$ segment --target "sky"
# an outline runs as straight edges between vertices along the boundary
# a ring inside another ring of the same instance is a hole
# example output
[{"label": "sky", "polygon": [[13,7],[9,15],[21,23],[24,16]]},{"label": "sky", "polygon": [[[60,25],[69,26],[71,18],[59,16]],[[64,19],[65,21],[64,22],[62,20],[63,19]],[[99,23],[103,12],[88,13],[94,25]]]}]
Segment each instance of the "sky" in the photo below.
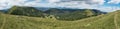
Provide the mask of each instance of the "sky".
[{"label": "sky", "polygon": [[107,12],[112,12],[118,10],[120,10],[120,0],[0,0],[0,10],[8,9],[12,7],[13,6],[22,6],[35,7],[63,7],[72,8],[85,9],[95,9]]}]

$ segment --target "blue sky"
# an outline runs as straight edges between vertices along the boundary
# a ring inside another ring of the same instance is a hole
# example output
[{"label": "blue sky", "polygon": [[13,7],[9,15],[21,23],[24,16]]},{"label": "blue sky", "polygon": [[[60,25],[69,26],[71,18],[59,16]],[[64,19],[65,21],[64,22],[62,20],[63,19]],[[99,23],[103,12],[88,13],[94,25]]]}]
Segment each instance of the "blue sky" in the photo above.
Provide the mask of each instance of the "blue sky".
[{"label": "blue sky", "polygon": [[18,6],[22,6],[35,7],[62,7],[73,8],[86,9],[97,9],[102,11],[111,12],[118,10],[120,10],[120,0],[1,0],[0,3],[0,10],[6,9],[10,8],[15,5]]},{"label": "blue sky", "polygon": [[106,3],[112,0],[104,0],[107,1],[103,4],[106,6],[115,6],[120,7],[120,3],[118,4],[114,4]]}]

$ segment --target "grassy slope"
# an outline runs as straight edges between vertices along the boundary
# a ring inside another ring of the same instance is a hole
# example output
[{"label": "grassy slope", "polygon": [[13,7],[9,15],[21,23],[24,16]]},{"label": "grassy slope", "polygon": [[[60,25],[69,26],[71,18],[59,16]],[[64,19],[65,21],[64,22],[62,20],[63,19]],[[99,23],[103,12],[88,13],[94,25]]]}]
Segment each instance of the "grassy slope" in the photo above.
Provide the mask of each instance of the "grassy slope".
[{"label": "grassy slope", "polygon": [[0,29],[119,29],[120,27],[119,28],[120,24],[120,19],[119,21],[120,17],[119,19],[120,15],[119,16],[120,13],[118,12],[113,12],[115,13],[111,13],[104,15],[102,15],[94,17],[84,19],[75,21],[61,21],[57,20],[53,17],[54,18],[45,17],[47,18],[42,18],[32,17],[20,16],[10,15],[4,14],[0,14]]}]

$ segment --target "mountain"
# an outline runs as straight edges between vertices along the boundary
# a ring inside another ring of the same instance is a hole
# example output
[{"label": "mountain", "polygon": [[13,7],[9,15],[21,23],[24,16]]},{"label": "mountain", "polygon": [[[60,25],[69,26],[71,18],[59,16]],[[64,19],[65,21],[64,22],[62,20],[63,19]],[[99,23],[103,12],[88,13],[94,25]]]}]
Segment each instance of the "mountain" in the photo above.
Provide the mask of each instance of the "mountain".
[{"label": "mountain", "polygon": [[13,7],[8,10],[8,14],[17,15],[25,16],[36,17],[43,17],[53,15],[59,20],[61,20],[72,21],[86,18],[96,16],[103,14],[105,14],[103,12],[95,9],[78,9],[64,8],[48,8],[50,9],[46,8],[46,9],[49,9],[44,11],[42,10],[45,9],[45,8],[41,9],[43,8],[37,9],[33,7],[23,7],[19,6],[15,6]]},{"label": "mountain", "polygon": [[4,14],[0,13],[0,29],[120,29],[119,25],[120,27],[120,22],[119,24],[120,20],[119,21],[120,17],[120,11],[118,11],[110,13],[97,16],[86,18],[81,20],[73,21],[65,21],[55,20],[57,19],[53,16],[52,15],[44,18],[40,17],[35,17],[21,16],[16,15]]},{"label": "mountain", "polygon": [[60,9],[56,8],[52,8],[44,12],[51,15],[55,15],[58,20],[73,20],[71,21],[76,20],[77,20],[89,17],[96,16],[103,14],[106,14],[104,12],[94,9],[72,9],[68,8]]},{"label": "mountain", "polygon": [[45,11],[51,8],[47,7],[33,7],[36,8],[38,10]]},{"label": "mountain", "polygon": [[0,12],[5,13],[7,13],[7,10],[0,10]]},{"label": "mountain", "polygon": [[38,17],[44,16],[42,11],[40,10],[38,10],[33,7],[25,7],[15,6],[13,7],[8,10],[8,14],[19,15],[27,16]]}]

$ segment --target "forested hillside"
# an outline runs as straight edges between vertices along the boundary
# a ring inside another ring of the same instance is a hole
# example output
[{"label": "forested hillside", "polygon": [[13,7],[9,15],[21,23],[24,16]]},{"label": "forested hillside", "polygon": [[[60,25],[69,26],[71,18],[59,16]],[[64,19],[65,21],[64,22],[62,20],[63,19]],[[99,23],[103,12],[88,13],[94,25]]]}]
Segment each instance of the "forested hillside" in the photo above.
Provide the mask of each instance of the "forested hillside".
[{"label": "forested hillside", "polygon": [[8,14],[17,15],[27,16],[36,17],[43,17],[44,15],[43,16],[44,13],[40,10],[38,10],[33,7],[24,7],[14,6],[7,11]]}]

